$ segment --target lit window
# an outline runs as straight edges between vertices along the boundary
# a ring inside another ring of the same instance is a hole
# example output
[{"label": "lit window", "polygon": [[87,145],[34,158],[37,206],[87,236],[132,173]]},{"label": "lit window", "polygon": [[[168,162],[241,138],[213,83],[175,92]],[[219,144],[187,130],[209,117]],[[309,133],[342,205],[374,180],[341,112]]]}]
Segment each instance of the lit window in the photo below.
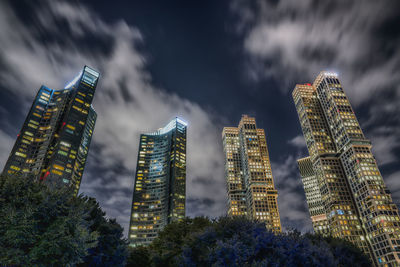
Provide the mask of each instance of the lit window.
[{"label": "lit window", "polygon": [[60,144],[64,146],[69,147],[72,145],[63,141],[61,141]]},{"label": "lit window", "polygon": [[26,156],[26,154],[20,152],[16,152],[15,155],[25,158]]},{"label": "lit window", "polygon": [[60,154],[64,156],[65,156],[69,155],[64,151],[60,150],[59,152],[58,150],[58,154]]},{"label": "lit window", "polygon": [[54,169],[50,171],[55,174],[56,174],[61,176],[62,174],[62,172]]},{"label": "lit window", "polygon": [[18,171],[21,169],[19,167],[12,165],[9,167],[14,170]]}]

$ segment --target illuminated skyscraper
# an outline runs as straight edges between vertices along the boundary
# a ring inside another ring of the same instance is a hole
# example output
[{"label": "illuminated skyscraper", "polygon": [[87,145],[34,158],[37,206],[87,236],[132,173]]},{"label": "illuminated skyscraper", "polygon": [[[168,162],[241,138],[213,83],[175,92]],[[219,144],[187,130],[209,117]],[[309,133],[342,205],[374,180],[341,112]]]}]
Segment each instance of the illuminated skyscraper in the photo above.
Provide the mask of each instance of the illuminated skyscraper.
[{"label": "illuminated skyscraper", "polygon": [[163,229],[166,225],[174,221],[182,220],[185,216],[186,168],[186,137],[187,123],[176,117],[164,127],[152,133],[142,134],[140,140],[137,163],[129,232],[129,239],[132,246],[147,245],[153,241],[157,236],[159,231]]},{"label": "illuminated skyscraper", "polygon": [[225,158],[225,176],[227,184],[228,202],[228,215],[233,216],[246,216],[265,222],[268,229],[277,232],[281,232],[281,226],[277,202],[277,191],[274,186],[264,129],[257,129],[255,119],[246,115],[243,115],[239,124],[238,128],[232,127],[224,127],[222,134]]},{"label": "illuminated skyscraper", "polygon": [[313,170],[316,176],[331,235],[349,240],[365,251],[377,265],[388,266],[400,266],[400,219],[398,209],[394,203],[379,171],[374,157],[371,152],[371,143],[363,134],[352,108],[335,73],[321,72],[316,79],[313,84],[297,85],[293,92],[293,96],[312,164]]},{"label": "illuminated skyscraper", "polygon": [[322,200],[322,198],[318,184],[318,181],[313,169],[312,163],[310,157],[306,157],[298,160],[298,165],[300,172],[308,206],[309,211],[311,218],[314,230],[317,234],[328,235],[329,233],[329,227]]},{"label": "illuminated skyscraper", "polygon": [[80,74],[62,90],[50,89],[44,86],[40,88],[19,134],[3,171],[6,174],[19,173],[23,175],[32,175],[51,184],[64,185],[69,185],[78,193],[80,184],[97,115],[91,105],[100,73],[86,66]]}]

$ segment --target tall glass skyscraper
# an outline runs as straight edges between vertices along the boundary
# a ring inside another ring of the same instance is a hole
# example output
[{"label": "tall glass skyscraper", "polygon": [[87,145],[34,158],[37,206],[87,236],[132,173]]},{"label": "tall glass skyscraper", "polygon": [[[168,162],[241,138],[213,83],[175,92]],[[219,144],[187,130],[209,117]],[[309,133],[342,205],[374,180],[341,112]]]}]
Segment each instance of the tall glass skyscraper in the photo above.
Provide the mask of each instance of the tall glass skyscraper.
[{"label": "tall glass skyscraper", "polygon": [[[368,254],[375,264],[382,266],[400,266],[400,219],[398,209],[392,200],[390,192],[385,185],[371,150],[371,142],[365,138],[354,112],[338,78],[337,73],[321,72],[316,79],[313,84],[297,85],[293,92],[293,96],[303,132],[309,152],[313,171],[320,194],[320,200],[312,199],[322,203],[329,227],[329,234],[335,237],[347,239],[355,244]],[[301,171],[303,178],[307,175]],[[307,195],[307,201],[312,201]]]},{"label": "tall glass skyscraper", "polygon": [[264,130],[257,128],[255,118],[243,115],[238,127],[224,127],[222,135],[225,158],[225,176],[227,184],[228,201],[228,216],[245,216],[265,222],[267,228],[275,232],[281,232],[281,226],[279,213],[277,203],[277,198],[278,194],[274,184]]},{"label": "tall glass skyscraper", "polygon": [[157,236],[159,231],[163,229],[166,225],[174,221],[182,220],[185,216],[186,169],[186,139],[187,123],[179,118],[175,118],[164,127],[152,133],[142,134],[140,138],[133,196],[129,232],[129,241],[132,246],[147,245],[151,243]]},{"label": "tall glass skyscraper", "polygon": [[67,185],[74,188],[75,193],[78,193],[81,180],[97,115],[95,111],[91,105],[99,77],[99,73],[86,65],[80,74],[62,90],[55,90],[42,86],[39,90],[15,143],[2,173],[9,174],[18,173],[22,175],[32,175],[53,185]]}]

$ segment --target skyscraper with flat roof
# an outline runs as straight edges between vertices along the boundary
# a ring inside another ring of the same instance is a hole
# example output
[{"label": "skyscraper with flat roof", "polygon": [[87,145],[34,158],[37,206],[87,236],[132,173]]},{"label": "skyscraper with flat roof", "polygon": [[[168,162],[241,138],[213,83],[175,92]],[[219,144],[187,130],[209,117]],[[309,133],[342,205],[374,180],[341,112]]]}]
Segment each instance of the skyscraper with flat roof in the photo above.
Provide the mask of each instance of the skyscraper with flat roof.
[{"label": "skyscraper with flat roof", "polygon": [[316,176],[323,205],[328,222],[330,235],[349,240],[361,248],[378,266],[400,266],[400,219],[398,209],[392,200],[391,195],[384,183],[371,150],[371,142],[365,138],[354,112],[339,80],[337,74],[328,72],[321,72],[312,84],[296,85],[293,96],[303,132],[309,152],[313,170]]},{"label": "skyscraper with flat roof", "polygon": [[175,118],[164,127],[154,132],[140,135],[140,139],[133,196],[129,232],[129,241],[132,246],[147,245],[151,243],[157,236],[159,231],[163,229],[166,225],[174,221],[182,220],[185,216],[186,169],[186,137],[187,123],[179,118]]},{"label": "skyscraper with flat roof", "polygon": [[278,193],[274,186],[274,184],[264,130],[257,128],[255,118],[243,115],[238,127],[224,127],[222,135],[225,158],[225,176],[227,185],[228,205],[228,215],[233,216],[245,216],[265,222],[267,228],[275,232],[281,232],[281,226],[277,202]]},{"label": "skyscraper with flat roof", "polygon": [[95,111],[91,105],[99,77],[99,73],[86,65],[79,75],[62,90],[55,90],[42,86],[39,90],[20,132],[2,173],[9,174],[19,173],[23,176],[30,175],[54,185],[67,185],[74,188],[75,193],[78,193],[81,180],[97,116]]}]

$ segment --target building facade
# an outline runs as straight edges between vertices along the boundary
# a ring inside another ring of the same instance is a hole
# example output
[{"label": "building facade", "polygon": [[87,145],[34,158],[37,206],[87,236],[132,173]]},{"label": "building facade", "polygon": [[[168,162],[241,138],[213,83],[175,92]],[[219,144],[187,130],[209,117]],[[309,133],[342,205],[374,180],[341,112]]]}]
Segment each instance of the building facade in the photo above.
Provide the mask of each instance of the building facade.
[{"label": "building facade", "polygon": [[174,221],[182,220],[185,216],[186,172],[186,139],[187,123],[176,117],[164,127],[152,133],[142,134],[140,138],[133,196],[129,232],[129,241],[132,246],[147,245],[151,243],[157,236],[159,231],[163,229],[166,225]]},{"label": "building facade", "polygon": [[55,90],[42,86],[39,90],[20,132],[2,173],[11,174],[31,175],[50,184],[59,185],[67,185],[74,188],[75,193],[78,193],[81,180],[97,115],[95,111],[91,105],[99,77],[99,73],[86,65],[80,74],[62,90]]},{"label": "building facade", "polygon": [[314,231],[318,234],[325,235],[323,236],[329,235],[329,226],[322,200],[322,198],[318,184],[318,181],[313,169],[313,166],[310,157],[305,157],[297,161],[305,193],[309,212],[311,218]]},{"label": "building facade", "polygon": [[229,216],[245,216],[265,222],[267,228],[275,232],[281,232],[281,226],[279,213],[277,203],[277,198],[278,194],[274,184],[269,157],[264,130],[257,128],[255,118],[243,115],[238,127],[224,127],[222,135],[225,158],[225,175],[227,186],[227,203]]},{"label": "building facade", "polygon": [[344,238],[354,243],[367,253],[376,265],[389,266],[400,266],[400,219],[398,210],[392,199],[389,191],[385,185],[371,150],[371,143],[364,135],[336,73],[321,72],[312,84],[296,85],[293,96],[314,171],[320,192],[322,201],[329,226],[329,234],[335,237]]}]

